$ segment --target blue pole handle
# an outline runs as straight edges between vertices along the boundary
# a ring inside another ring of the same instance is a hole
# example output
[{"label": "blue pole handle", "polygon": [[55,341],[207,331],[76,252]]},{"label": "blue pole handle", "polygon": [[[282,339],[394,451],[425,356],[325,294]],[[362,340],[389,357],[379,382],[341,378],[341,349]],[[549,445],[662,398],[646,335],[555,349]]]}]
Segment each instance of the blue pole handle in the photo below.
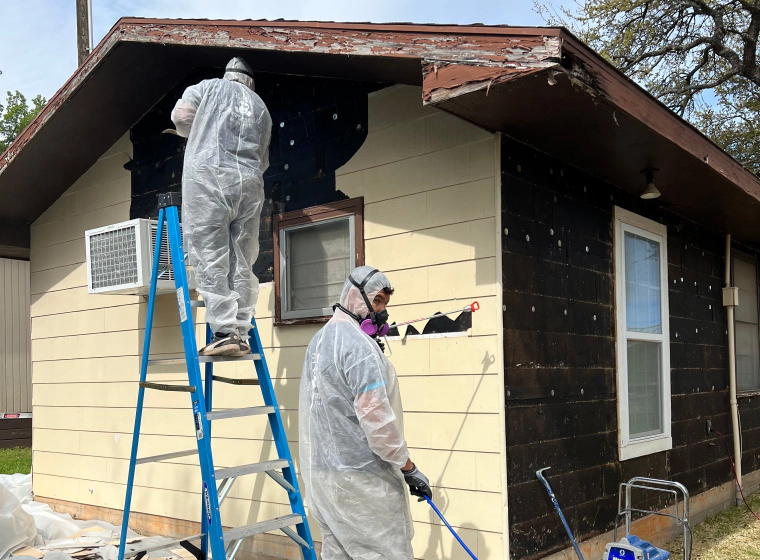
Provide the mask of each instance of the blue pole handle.
[{"label": "blue pole handle", "polygon": [[422,495],[425,499],[433,509],[446,526],[451,532],[455,538],[473,560],[477,560],[476,556],[472,552],[465,544],[462,540],[457,534],[438,509],[427,495]]}]

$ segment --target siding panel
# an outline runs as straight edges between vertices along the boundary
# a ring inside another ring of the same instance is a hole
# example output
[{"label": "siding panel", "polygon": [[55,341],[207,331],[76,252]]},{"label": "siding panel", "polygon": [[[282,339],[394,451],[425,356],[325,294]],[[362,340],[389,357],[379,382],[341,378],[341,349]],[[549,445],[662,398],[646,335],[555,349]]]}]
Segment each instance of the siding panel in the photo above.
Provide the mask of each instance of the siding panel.
[{"label": "siding panel", "polygon": [[2,305],[0,309],[0,412],[31,412],[31,361],[30,314],[30,269],[28,261],[0,259],[0,301]]}]

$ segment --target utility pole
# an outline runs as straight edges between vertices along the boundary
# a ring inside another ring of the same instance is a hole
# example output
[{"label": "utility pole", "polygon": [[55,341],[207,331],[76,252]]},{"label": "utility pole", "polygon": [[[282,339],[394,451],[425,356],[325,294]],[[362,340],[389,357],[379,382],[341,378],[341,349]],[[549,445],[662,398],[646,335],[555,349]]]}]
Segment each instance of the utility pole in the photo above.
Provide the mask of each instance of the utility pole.
[{"label": "utility pole", "polygon": [[76,0],[77,39],[78,65],[81,65],[91,51],[93,46],[92,21],[92,9],[91,0]]}]

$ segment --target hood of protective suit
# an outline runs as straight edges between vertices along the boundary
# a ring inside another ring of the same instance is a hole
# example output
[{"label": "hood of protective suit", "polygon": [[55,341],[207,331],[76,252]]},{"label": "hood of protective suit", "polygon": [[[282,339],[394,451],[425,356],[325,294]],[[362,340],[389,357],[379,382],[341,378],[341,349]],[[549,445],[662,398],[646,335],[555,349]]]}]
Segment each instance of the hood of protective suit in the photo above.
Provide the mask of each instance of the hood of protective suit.
[{"label": "hood of protective suit", "polygon": [[235,57],[230,60],[225,69],[224,79],[231,81],[238,82],[246,86],[255,92],[255,87],[252,68],[241,58]]},{"label": "hood of protective suit", "polygon": [[[369,311],[365,302],[358,288],[348,279],[344,282],[339,304],[362,319],[369,315]],[[369,301],[372,302],[377,293],[384,288],[391,289],[391,285],[388,279],[383,273],[378,271],[370,278],[365,287],[365,292]],[[360,285],[367,275],[375,269],[371,266],[361,266],[354,269],[350,276]]]}]

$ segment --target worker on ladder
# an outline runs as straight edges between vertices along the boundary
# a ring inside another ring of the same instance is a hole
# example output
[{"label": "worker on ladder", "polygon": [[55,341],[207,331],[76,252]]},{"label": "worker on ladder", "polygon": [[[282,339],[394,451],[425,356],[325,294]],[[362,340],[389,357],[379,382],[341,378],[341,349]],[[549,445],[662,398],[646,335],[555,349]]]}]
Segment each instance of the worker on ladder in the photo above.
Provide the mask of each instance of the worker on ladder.
[{"label": "worker on ladder", "polygon": [[405,482],[413,495],[432,497],[429,481],[412,463],[403,432],[402,408],[396,371],[382,351],[376,338],[388,332],[386,305],[394,291],[385,275],[369,266],[362,266],[353,271],[344,285],[339,303],[335,305],[333,318],[312,338],[306,353],[300,388],[299,413],[299,444],[306,503],[322,531],[322,560],[413,560],[412,542],[413,530]]},{"label": "worker on ladder", "polygon": [[235,57],[227,64],[223,79],[208,79],[187,88],[170,115],[179,135],[188,138],[184,161],[182,184],[182,227],[190,263],[195,269],[196,286],[206,306],[206,320],[215,336],[199,353],[206,356],[221,355],[242,356],[251,352],[247,338],[258,295],[258,280],[251,270],[259,251],[259,222],[264,199],[264,173],[269,165],[268,153],[271,136],[271,117],[263,101],[254,91],[253,71],[243,59]]}]

